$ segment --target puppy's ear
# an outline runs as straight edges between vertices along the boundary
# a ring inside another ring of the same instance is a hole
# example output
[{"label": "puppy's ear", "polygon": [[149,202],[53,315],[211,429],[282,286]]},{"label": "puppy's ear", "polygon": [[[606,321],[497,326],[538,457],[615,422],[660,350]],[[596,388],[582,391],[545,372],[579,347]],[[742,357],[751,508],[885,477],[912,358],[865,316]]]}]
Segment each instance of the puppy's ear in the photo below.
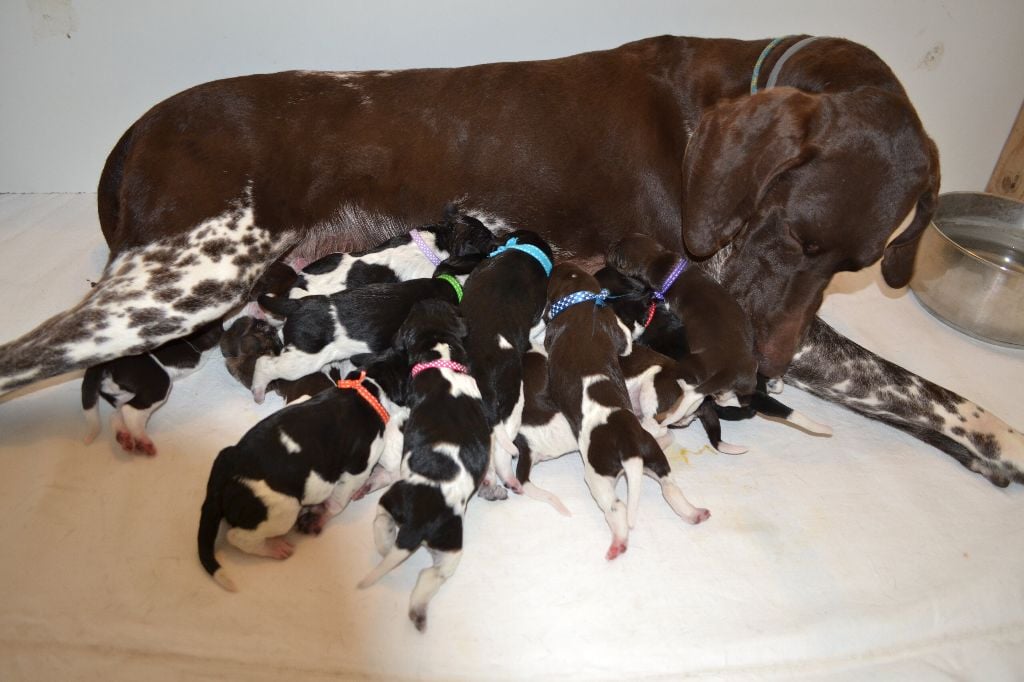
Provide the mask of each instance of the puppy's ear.
[{"label": "puppy's ear", "polygon": [[468,327],[463,317],[453,310],[452,328],[452,332],[460,341],[464,339],[468,336]]},{"label": "puppy's ear", "polygon": [[807,141],[820,106],[820,96],[809,94],[787,87],[776,87],[751,96],[724,102],[704,111],[685,152],[682,167],[683,180],[682,203],[682,235],[687,251],[699,260],[710,256],[735,237],[752,215],[775,181],[786,172],[811,160],[816,151]]},{"label": "puppy's ear", "polygon": [[359,369],[365,369],[377,356],[377,354],[368,352],[366,353],[361,353],[351,356],[349,359],[353,366]]}]

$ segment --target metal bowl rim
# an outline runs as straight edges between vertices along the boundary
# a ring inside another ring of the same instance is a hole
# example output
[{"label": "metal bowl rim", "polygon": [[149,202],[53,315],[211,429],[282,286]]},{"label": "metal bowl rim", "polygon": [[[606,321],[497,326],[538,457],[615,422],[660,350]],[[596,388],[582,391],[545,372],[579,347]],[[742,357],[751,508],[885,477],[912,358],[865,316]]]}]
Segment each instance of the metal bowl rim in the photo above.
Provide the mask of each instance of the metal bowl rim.
[{"label": "metal bowl rim", "polygon": [[[1020,275],[1017,271],[984,258],[973,251],[957,242],[943,231],[933,218],[927,227],[934,228],[935,232],[939,235],[956,249],[985,265],[1012,275]],[[951,191],[939,195],[939,202],[943,197],[968,195],[973,196],[981,196],[1024,206],[1024,202],[1004,196],[986,192],[972,191]]]}]

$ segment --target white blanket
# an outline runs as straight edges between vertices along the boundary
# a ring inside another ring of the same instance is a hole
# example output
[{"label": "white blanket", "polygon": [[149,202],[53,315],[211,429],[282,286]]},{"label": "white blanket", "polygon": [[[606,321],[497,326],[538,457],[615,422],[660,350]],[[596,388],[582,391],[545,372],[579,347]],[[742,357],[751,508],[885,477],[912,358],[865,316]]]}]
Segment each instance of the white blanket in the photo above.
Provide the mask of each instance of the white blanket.
[{"label": "white blanket", "polygon": [[[418,634],[406,616],[409,593],[428,557],[422,551],[368,591],[355,586],[377,561],[370,530],[378,493],[354,504],[315,538],[296,536],[296,554],[285,562],[246,556],[221,542],[219,556],[241,590],[235,595],[220,589],[197,563],[195,531],[210,465],[216,453],[281,404],[273,397],[259,407],[216,359],[174,387],[169,402],[152,418],[149,431],[160,451],[155,458],[127,455],[114,442],[103,403],[104,433],[87,448],[77,377],[67,377],[0,403],[0,679],[305,679],[356,677],[454,680],[555,679],[1020,679],[1024,672],[1024,486],[997,489],[944,454],[904,434],[787,387],[781,399],[835,429],[833,438],[811,437],[792,427],[760,419],[724,426],[727,440],[752,446],[742,457],[710,453],[699,425],[679,432],[669,457],[689,500],[712,511],[711,520],[695,528],[678,520],[648,480],[627,554],[610,563],[604,559],[610,532],[585,486],[578,455],[536,467],[534,480],[559,495],[574,514],[568,519],[534,500],[472,501],[467,514],[466,547],[460,567],[430,604],[427,633]],[[1024,428],[1024,353],[971,340],[930,317],[910,294],[885,290],[876,269],[836,278],[822,316],[855,341],[985,406],[1018,428]],[[77,302],[100,272],[106,257],[92,195],[0,195],[0,341],[10,340]]]}]

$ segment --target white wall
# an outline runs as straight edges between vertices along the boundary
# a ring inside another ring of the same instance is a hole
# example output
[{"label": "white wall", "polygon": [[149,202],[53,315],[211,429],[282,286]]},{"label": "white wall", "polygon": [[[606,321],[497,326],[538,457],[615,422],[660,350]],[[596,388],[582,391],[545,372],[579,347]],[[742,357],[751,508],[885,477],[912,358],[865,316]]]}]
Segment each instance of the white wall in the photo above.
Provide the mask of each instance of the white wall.
[{"label": "white wall", "polygon": [[848,1],[744,0],[733,2],[526,0],[497,4],[464,0],[398,1],[147,0],[0,0],[0,192],[94,191],[103,161],[123,130],[151,105],[186,86],[224,76],[295,68],[350,69],[458,65],[490,61],[556,57],[584,50],[609,48],[636,38],[664,33],[755,38],[794,33],[843,36],[868,45],[885,59],[904,83],[943,156],[944,190],[983,188],[1024,96],[1024,3],[1019,0],[894,0]]}]

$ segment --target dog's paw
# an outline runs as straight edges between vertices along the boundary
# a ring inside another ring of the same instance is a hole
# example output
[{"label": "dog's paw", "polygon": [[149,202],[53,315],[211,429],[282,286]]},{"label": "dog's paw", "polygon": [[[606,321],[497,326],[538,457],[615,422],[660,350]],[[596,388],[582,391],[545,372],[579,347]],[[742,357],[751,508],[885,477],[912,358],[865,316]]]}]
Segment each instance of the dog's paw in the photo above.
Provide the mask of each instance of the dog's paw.
[{"label": "dog's paw", "polygon": [[478,492],[478,496],[486,500],[495,501],[504,500],[508,498],[508,492],[503,486],[497,485],[492,482],[489,483],[485,481],[481,486]]},{"label": "dog's paw", "polygon": [[627,551],[627,540],[613,540],[613,541],[608,550],[605,558],[609,561],[611,561]]},{"label": "dog's paw", "polygon": [[296,530],[303,534],[315,536],[321,534],[327,520],[326,507],[321,504],[303,508],[296,521]]},{"label": "dog's paw", "polygon": [[409,612],[409,618],[420,633],[425,632],[427,619],[425,610],[411,609]]},{"label": "dog's paw", "polygon": [[267,551],[266,556],[280,560],[288,559],[294,552],[294,547],[282,537],[274,537],[265,540],[265,546]]},{"label": "dog's paw", "polygon": [[122,430],[117,432],[116,436],[116,440],[123,450],[130,453],[135,451],[135,441],[131,434],[127,431]]},{"label": "dog's paw", "polygon": [[148,438],[144,437],[135,440],[134,447],[134,452],[150,456],[154,456],[158,453],[155,444]]},{"label": "dog's paw", "polygon": [[696,508],[696,510],[689,520],[692,524],[696,525],[702,523],[710,518],[710,511],[705,508]]}]

